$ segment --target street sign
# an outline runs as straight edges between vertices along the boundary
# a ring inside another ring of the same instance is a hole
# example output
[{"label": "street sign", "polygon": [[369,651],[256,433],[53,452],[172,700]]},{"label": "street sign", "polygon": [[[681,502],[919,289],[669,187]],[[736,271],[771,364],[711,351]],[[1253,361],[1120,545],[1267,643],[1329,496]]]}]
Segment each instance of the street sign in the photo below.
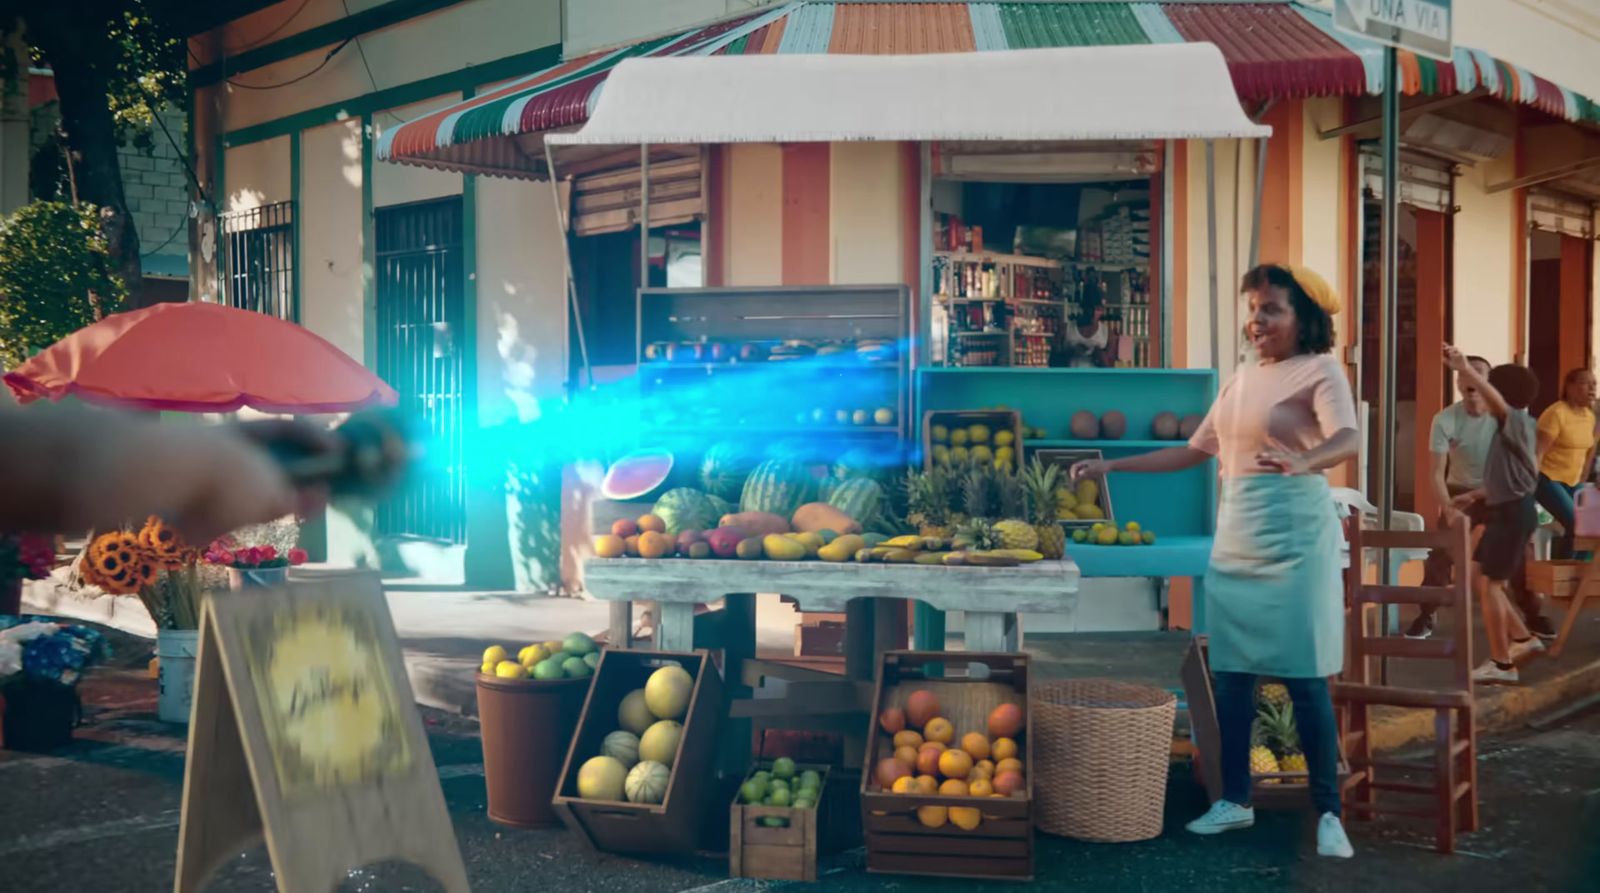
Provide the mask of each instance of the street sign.
[{"label": "street sign", "polygon": [[1447,62],[1451,61],[1453,52],[1452,27],[1452,0],[1334,0],[1334,22],[1336,29]]},{"label": "street sign", "polygon": [[381,861],[406,861],[425,869],[450,893],[468,890],[465,870],[380,584],[373,574],[355,574],[276,589],[213,595],[203,605],[178,846],[176,893],[200,890],[213,870],[258,835],[264,836],[280,891],[335,890],[353,870]]}]

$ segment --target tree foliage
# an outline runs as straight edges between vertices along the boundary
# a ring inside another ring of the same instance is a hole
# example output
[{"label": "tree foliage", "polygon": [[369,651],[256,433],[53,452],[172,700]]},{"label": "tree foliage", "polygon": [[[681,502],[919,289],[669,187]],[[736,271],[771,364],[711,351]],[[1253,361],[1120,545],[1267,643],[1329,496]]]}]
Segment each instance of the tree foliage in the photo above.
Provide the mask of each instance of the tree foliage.
[{"label": "tree foliage", "polygon": [[33,349],[46,347],[78,329],[122,308],[126,294],[101,226],[102,212],[93,206],[54,201],[35,201],[19,209],[0,228],[0,363],[11,369],[24,360]]}]

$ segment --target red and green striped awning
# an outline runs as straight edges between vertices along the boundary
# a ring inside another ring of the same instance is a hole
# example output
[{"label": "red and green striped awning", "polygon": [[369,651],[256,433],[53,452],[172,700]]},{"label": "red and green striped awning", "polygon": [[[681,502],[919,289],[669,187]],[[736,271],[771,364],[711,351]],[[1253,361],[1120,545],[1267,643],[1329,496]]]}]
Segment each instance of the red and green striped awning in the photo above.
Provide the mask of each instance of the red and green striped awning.
[{"label": "red and green striped awning", "polygon": [[[853,2],[849,0],[793,0],[702,28],[621,48],[588,54],[383,132],[377,149],[382,160],[480,173],[527,177],[543,176],[542,133],[581,126],[593,109],[610,69],[624,59],[640,56],[837,53],[886,54],[980,52],[1030,48],[1211,41],[1222,51],[1241,102],[1284,98],[1373,95],[1382,94],[1382,46],[1335,30],[1328,13],[1285,1],[1225,3],[1133,2],[1010,3],[1000,2],[938,3]],[[1600,104],[1481,51],[1458,47],[1450,63],[1400,52],[1401,90],[1405,95],[1451,95],[1482,90],[1505,101],[1528,105],[1565,120],[1600,123]]]}]

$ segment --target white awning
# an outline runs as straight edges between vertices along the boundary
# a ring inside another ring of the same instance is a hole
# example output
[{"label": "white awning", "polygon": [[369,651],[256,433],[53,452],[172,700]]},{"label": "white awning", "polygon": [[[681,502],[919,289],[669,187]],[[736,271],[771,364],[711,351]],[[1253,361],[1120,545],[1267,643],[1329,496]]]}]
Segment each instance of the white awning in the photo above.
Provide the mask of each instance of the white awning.
[{"label": "white awning", "polygon": [[953,140],[974,141],[1044,141],[1257,138],[1269,136],[1271,128],[1251,122],[1241,108],[1221,52],[1211,43],[1181,43],[897,56],[797,54],[638,58],[622,61],[609,76],[588,122],[575,133],[548,135],[550,145],[604,145]]}]

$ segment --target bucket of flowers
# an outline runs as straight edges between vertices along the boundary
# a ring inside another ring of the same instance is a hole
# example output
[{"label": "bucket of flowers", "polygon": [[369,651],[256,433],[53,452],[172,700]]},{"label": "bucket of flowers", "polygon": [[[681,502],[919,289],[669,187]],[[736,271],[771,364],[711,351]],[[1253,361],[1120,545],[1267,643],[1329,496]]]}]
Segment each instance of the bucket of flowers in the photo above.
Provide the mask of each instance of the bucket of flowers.
[{"label": "bucket of flowers", "polygon": [[0,616],[0,702],[3,706],[3,721],[0,725],[0,743],[12,750],[46,751],[68,744],[82,713],[75,687],[85,669],[102,658],[104,650],[102,636],[87,626],[63,624],[45,616]]},{"label": "bucket of flowers", "polygon": [[226,569],[231,589],[236,590],[267,586],[282,586],[286,581],[289,567],[304,564],[307,553],[294,545],[298,538],[298,525],[287,519],[245,528],[217,539],[205,550],[204,559],[207,563]]}]

